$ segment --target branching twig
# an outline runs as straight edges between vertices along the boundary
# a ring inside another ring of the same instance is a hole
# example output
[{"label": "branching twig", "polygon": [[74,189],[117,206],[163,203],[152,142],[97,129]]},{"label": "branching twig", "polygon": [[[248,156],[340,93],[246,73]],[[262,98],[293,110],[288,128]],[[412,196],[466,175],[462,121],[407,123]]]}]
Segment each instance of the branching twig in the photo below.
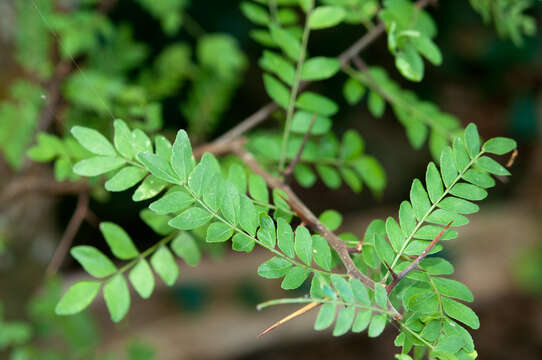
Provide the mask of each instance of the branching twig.
[{"label": "branching twig", "polygon": [[293,161],[289,164],[288,168],[284,171],[284,183],[288,184],[289,183],[289,179],[294,170],[295,167],[300,160],[303,152],[311,133],[313,127],[317,117],[316,112],[313,116],[313,117],[306,133],[305,134],[301,144],[295,157]]},{"label": "branching twig", "polygon": [[73,240],[86,216],[89,202],[89,196],[87,192],[84,192],[79,195],[76,209],[62,237],[46,270],[46,275],[50,276],[56,274],[62,262],[70,248]]},{"label": "branching twig", "polygon": [[388,294],[390,293],[397,284],[413,270],[417,268],[420,262],[427,256],[434,246],[435,246],[442,236],[449,228],[454,221],[449,222],[441,231],[431,242],[425,250],[406,268],[402,272],[398,274],[394,273],[392,269],[388,267],[388,271],[389,271],[392,277],[392,281],[387,285],[386,289]]}]

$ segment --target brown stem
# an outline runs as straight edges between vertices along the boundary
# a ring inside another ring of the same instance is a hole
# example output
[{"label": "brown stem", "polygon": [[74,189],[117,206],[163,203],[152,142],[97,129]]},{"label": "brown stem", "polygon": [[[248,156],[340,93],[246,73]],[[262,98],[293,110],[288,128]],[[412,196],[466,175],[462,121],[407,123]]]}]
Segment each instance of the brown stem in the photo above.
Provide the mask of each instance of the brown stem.
[{"label": "brown stem", "polygon": [[62,237],[46,270],[46,275],[49,276],[56,274],[62,262],[70,248],[74,238],[86,216],[89,203],[89,196],[87,192],[84,192],[79,195],[76,209]]},{"label": "brown stem", "polygon": [[388,294],[390,293],[397,284],[413,270],[417,268],[420,262],[427,256],[434,246],[435,246],[442,236],[449,228],[454,221],[449,222],[441,231],[431,242],[423,252],[406,268],[402,272],[398,274],[394,273],[392,269],[388,267],[389,272],[392,276],[392,281],[387,285],[386,289]]},{"label": "brown stem", "polygon": [[289,183],[289,179],[294,170],[295,167],[300,160],[304,149],[310,136],[313,127],[317,117],[316,113],[315,112],[312,119],[308,129],[303,138],[302,142],[294,159],[289,165],[287,169],[284,172],[284,183]]}]

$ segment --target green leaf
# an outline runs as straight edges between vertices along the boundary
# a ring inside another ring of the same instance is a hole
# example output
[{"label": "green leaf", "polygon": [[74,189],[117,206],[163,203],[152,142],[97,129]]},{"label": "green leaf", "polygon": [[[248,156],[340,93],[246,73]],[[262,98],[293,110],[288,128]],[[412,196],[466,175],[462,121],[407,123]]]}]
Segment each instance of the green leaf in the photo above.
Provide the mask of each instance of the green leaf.
[{"label": "green leaf", "polygon": [[188,232],[182,232],[174,238],[171,244],[171,248],[176,255],[181,258],[190,266],[197,266],[201,259],[201,252],[194,239]]},{"label": "green leaf", "polygon": [[293,65],[287,60],[281,56],[275,53],[270,51],[264,50],[263,55],[259,62],[261,67],[268,72],[275,74],[281,80],[292,87],[294,81],[295,75],[295,69]]},{"label": "green leaf", "polygon": [[265,180],[261,176],[251,173],[249,176],[249,193],[252,198],[257,201],[264,203],[268,203],[269,199],[269,194]]},{"label": "green leaf", "polygon": [[210,225],[207,229],[206,241],[210,243],[223,242],[227,241],[233,234],[233,229],[228,225],[221,222],[215,222]]},{"label": "green leaf", "polygon": [[129,128],[125,122],[118,119],[114,121],[114,143],[115,147],[119,153],[125,158],[130,160],[134,158],[134,149],[132,143],[132,134]]},{"label": "green leaf", "polygon": [[159,135],[155,137],[155,144],[156,154],[167,161],[171,158],[172,150],[172,145],[169,141],[168,139],[161,135]]},{"label": "green leaf", "polygon": [[149,137],[140,129],[136,129],[132,131],[133,144],[134,148],[134,150],[136,155],[142,152],[146,152],[151,153],[153,152],[152,143]]},{"label": "green leaf", "polygon": [[331,277],[331,281],[333,285],[344,302],[349,303],[353,303],[354,300],[353,293],[352,289],[347,281],[341,276],[336,274],[332,274]]},{"label": "green leaf", "polygon": [[147,173],[147,171],[141,168],[133,166],[127,166],[122,169],[118,172],[110,179],[105,183],[105,190],[112,192],[118,192],[126,190],[134,186],[138,183],[144,178]]},{"label": "green leaf", "polygon": [[140,185],[135,191],[131,199],[136,202],[143,201],[154,197],[160,193],[166,186],[166,182],[162,180],[157,178],[153,175],[148,175],[143,181]]},{"label": "green leaf", "polygon": [[392,263],[395,255],[393,250],[389,243],[387,241],[384,235],[379,234],[375,236],[374,241],[376,252],[378,256],[382,261],[387,263],[390,264]]},{"label": "green leaf", "polygon": [[462,175],[463,179],[475,185],[479,186],[483,188],[491,188],[496,184],[494,179],[490,175],[483,171],[476,169],[470,169]]},{"label": "green leaf", "polygon": [[480,325],[479,319],[475,313],[470,308],[465,305],[453,300],[444,297],[442,299],[442,303],[445,313],[449,316],[467,325],[473,329],[478,329]]},{"label": "green leaf", "polygon": [[132,285],[139,295],[144,299],[146,299],[150,297],[154,289],[155,283],[154,277],[151,269],[147,261],[143,258],[138,261],[129,274],[129,279]]},{"label": "green leaf", "polygon": [[334,210],[325,210],[319,217],[319,221],[323,223],[329,230],[334,231],[339,228],[342,222],[342,215],[338,212]]},{"label": "green leaf", "polygon": [[296,60],[300,58],[301,52],[301,45],[298,39],[289,32],[285,30],[274,24],[270,25],[271,36],[275,43],[279,45],[280,47],[291,59]]},{"label": "green leaf", "polygon": [[172,254],[169,249],[165,246],[161,246],[153,255],[150,260],[150,262],[155,271],[160,277],[166,285],[171,286],[174,284],[178,277],[179,273],[179,269]]},{"label": "green leaf", "polygon": [[312,235],[313,245],[313,252],[314,252],[313,256],[315,263],[325,270],[330,271],[332,266],[332,257],[331,250],[328,243],[322,236],[318,235]]},{"label": "green leaf", "polygon": [[255,245],[255,243],[254,239],[242,233],[236,233],[232,239],[232,249],[236,251],[241,251],[246,252],[248,253],[252,251]]},{"label": "green leaf", "polygon": [[363,156],[358,159],[352,162],[352,165],[359,174],[370,189],[379,195],[384,189],[387,181],[385,172],[381,165],[374,157],[368,156]]},{"label": "green leaf", "polygon": [[159,215],[155,213],[148,209],[143,209],[140,213],[140,217],[152,230],[158,234],[163,235],[168,235],[174,231],[174,227],[173,229],[168,223],[171,218],[166,215]]},{"label": "green leaf", "polygon": [[441,332],[442,326],[441,320],[434,320],[427,323],[427,324],[424,328],[421,334],[422,337],[426,340],[430,342],[433,342],[439,338]]},{"label": "green leaf", "polygon": [[246,1],[240,4],[241,10],[246,17],[252,22],[259,25],[266,25],[269,23],[270,19],[269,15],[265,8],[250,2]]},{"label": "green leaf", "polygon": [[68,291],[63,296],[55,307],[55,313],[58,315],[72,315],[78,313],[88,307],[95,297],[97,296],[101,286],[101,283],[97,281],[81,281],[72,285]]},{"label": "green leaf", "polygon": [[362,190],[362,188],[363,184],[362,184],[361,180],[355,171],[349,168],[342,167],[344,168],[340,168],[340,172],[345,183],[351,188],[353,192],[358,193]]},{"label": "green leaf", "polygon": [[97,176],[108,172],[116,169],[120,167],[125,164],[125,160],[121,158],[117,157],[102,156],[98,156],[78,161],[74,166],[73,171],[78,175],[88,177]]},{"label": "green leaf", "polygon": [[387,309],[387,300],[388,298],[385,286],[382,285],[377,283],[374,288],[375,294],[375,301],[377,305],[383,309]]},{"label": "green leaf", "polygon": [[443,194],[444,190],[442,180],[439,172],[436,166],[433,162],[430,162],[427,168],[426,177],[426,182],[427,188],[431,202],[434,203],[438,201]]},{"label": "green leaf", "polygon": [[368,326],[370,322],[371,318],[371,311],[366,311],[360,310],[357,315],[354,321],[352,328],[352,332],[357,333],[359,333],[365,330]]},{"label": "green leaf", "polygon": [[173,171],[170,165],[166,160],[159,156],[151,153],[144,152],[142,153],[138,153],[137,158],[156,178],[163,180],[167,182],[177,184],[179,180]]},{"label": "green leaf", "polygon": [[93,129],[88,128],[79,126],[74,126],[71,130],[72,134],[82,146],[94,154],[99,155],[115,157],[117,154],[114,148],[110,142],[103,135],[97,131]]},{"label": "green leaf", "polygon": [[466,183],[458,183],[450,190],[450,194],[459,197],[469,200],[479,201],[485,199],[488,195],[487,191],[475,185],[470,184]]},{"label": "green leaf", "polygon": [[432,279],[435,286],[440,293],[445,296],[456,298],[460,300],[471,302],[475,299],[474,298],[470,290],[463,284],[457,281],[450,279],[436,277]]},{"label": "green leaf", "polygon": [[469,201],[463,199],[452,197],[447,197],[438,204],[440,208],[461,214],[471,214],[475,213],[479,211],[479,206]]},{"label": "green leaf", "polygon": [[124,318],[128,311],[130,306],[130,293],[125,279],[122,274],[117,274],[108,281],[104,286],[103,292],[104,298],[106,304],[113,322],[118,322]]},{"label": "green leaf", "polygon": [[440,340],[435,348],[435,353],[442,352],[446,354],[455,354],[463,347],[465,343],[464,339],[458,336],[448,336],[444,337]]},{"label": "green leaf", "polygon": [[353,292],[353,295],[356,301],[363,305],[370,306],[371,304],[368,293],[366,288],[361,282],[359,279],[351,278],[350,281],[350,285]]},{"label": "green leaf", "polygon": [[282,218],[277,218],[277,232],[278,246],[281,251],[290,258],[294,258],[295,254],[294,249],[294,236],[293,231],[291,227],[287,221]]},{"label": "green leaf", "polygon": [[108,258],[96,248],[89,246],[84,245],[73,247],[70,252],[72,256],[76,259],[89,274],[95,277],[100,278],[106,277],[116,272],[116,268],[109,258]]},{"label": "green leaf", "polygon": [[314,329],[318,331],[323,330],[327,328],[332,324],[335,317],[337,304],[332,303],[324,303],[321,308],[319,312],[316,320],[314,325]]},{"label": "green leaf", "polygon": [[171,227],[182,230],[192,230],[199,227],[204,225],[210,221],[212,217],[212,214],[201,208],[197,207],[193,207],[186,210],[182,213],[169,221],[168,223]]},{"label": "green leaf", "polygon": [[290,93],[288,89],[279,81],[273,77],[267,74],[263,75],[264,84],[266,91],[271,98],[279,105],[286,109],[288,107],[290,99]]},{"label": "green leaf", "polygon": [[442,178],[446,187],[450,187],[452,183],[457,179],[458,173],[455,163],[451,148],[448,146],[444,148],[441,154],[440,163]]},{"label": "green leaf", "polygon": [[449,275],[453,274],[454,270],[453,265],[445,259],[437,257],[428,257],[421,262],[419,266],[430,274],[433,275]]},{"label": "green leaf", "polygon": [[419,82],[423,78],[424,72],[424,64],[422,59],[420,55],[417,51],[415,47],[407,43],[400,52],[396,56],[395,60],[395,64],[398,69],[404,77],[412,81]]},{"label": "green leaf", "polygon": [[472,159],[480,152],[480,137],[478,132],[477,127],[474,123],[469,123],[465,129],[464,136],[465,145],[468,153]]},{"label": "green leaf", "polygon": [[238,191],[234,185],[228,181],[224,181],[221,186],[219,190],[219,205],[221,212],[226,220],[230,223],[235,225],[235,224],[239,223],[240,211],[240,196]]},{"label": "green leaf", "polygon": [[306,227],[302,226],[297,226],[295,233],[295,251],[300,260],[304,262],[305,264],[310,266],[312,259],[312,238],[309,232]]},{"label": "green leaf", "polygon": [[411,37],[410,40],[418,51],[428,60],[435,65],[440,65],[442,62],[442,55],[439,49],[433,41],[429,37],[421,35],[416,37]]},{"label": "green leaf", "polygon": [[343,87],[343,94],[346,100],[349,105],[354,105],[358,103],[361,99],[365,93],[366,89],[360,82],[353,78],[348,78]]},{"label": "green leaf", "polygon": [[476,162],[476,163],[479,167],[488,172],[495,175],[506,176],[507,176],[511,175],[509,171],[504,167],[493,159],[486,156],[481,156]]},{"label": "green leaf", "polygon": [[194,202],[194,198],[185,192],[183,191],[174,191],[168,193],[158,200],[150,204],[149,207],[152,211],[160,215],[163,215],[172,213],[176,213],[185,209],[191,206]]},{"label": "green leaf", "polygon": [[347,130],[342,137],[342,141],[339,153],[339,157],[342,159],[349,160],[356,158],[362,154],[364,149],[364,143],[361,137],[356,131],[352,130]]},{"label": "green leaf", "polygon": [[339,60],[335,58],[323,57],[314,57],[305,61],[302,68],[301,75],[301,79],[307,81],[314,81],[327,79],[335,75],[340,69],[340,64]]},{"label": "green leaf", "polygon": [[247,181],[245,169],[239,163],[235,163],[230,166],[228,173],[228,181],[234,185],[237,189],[240,194],[245,194],[247,191]]},{"label": "green leaf", "polygon": [[497,137],[489,140],[485,142],[482,148],[484,152],[491,153],[497,155],[503,155],[508,153],[513,150],[517,148],[517,142],[512,139],[501,137]]},{"label": "green leaf", "polygon": [[388,217],[386,221],[386,232],[388,236],[390,243],[395,251],[398,252],[401,248],[405,240],[405,236],[403,234],[401,229],[393,217]]},{"label": "green leaf", "polygon": [[240,199],[240,218],[239,223],[241,228],[251,235],[255,236],[258,226],[258,215],[255,207],[250,199],[243,194]]},{"label": "green leaf", "polygon": [[285,290],[291,290],[296,289],[302,285],[308,277],[310,273],[310,271],[300,267],[295,266],[295,267],[290,268],[284,277],[281,283],[281,288]]},{"label": "green leaf", "polygon": [[293,265],[287,260],[283,258],[279,257],[274,257],[259,266],[257,271],[260,276],[267,279],[271,279],[280,278],[284,276]]},{"label": "green leaf", "polygon": [[294,169],[294,176],[297,182],[302,186],[307,188],[313,186],[317,179],[317,178],[313,170],[307,165],[298,162]]},{"label": "green leaf", "polygon": [[312,29],[316,30],[321,29],[332,27],[338,25],[346,16],[346,12],[342,7],[336,6],[320,6],[313,10],[309,17],[308,22],[308,26]]},{"label": "green leaf", "polygon": [[[292,120],[291,131],[296,133],[305,134],[307,133],[309,129],[315,115],[305,111],[300,110],[295,113]],[[314,123],[311,129],[311,135],[322,135],[330,131],[331,125],[331,119],[316,114],[316,118],[314,119]]]},{"label": "green leaf", "polygon": [[260,228],[257,233],[258,239],[266,246],[270,248],[274,248],[276,243],[276,235],[275,226],[273,220],[269,216],[265,214],[260,214]]},{"label": "green leaf", "polygon": [[346,307],[341,310],[338,315],[334,330],[333,331],[333,336],[341,336],[348,332],[352,326],[354,319],[356,309],[352,306],[353,307]]},{"label": "green leaf", "polygon": [[129,235],[119,226],[113,223],[109,222],[102,222],[100,225],[100,229],[113,254],[118,258],[124,260],[128,260],[136,257],[140,254]]},{"label": "green leaf", "polygon": [[377,314],[375,315],[374,315],[370,323],[368,332],[368,336],[372,338],[377,337],[384,331],[386,325],[387,317],[385,314]]},{"label": "green leaf", "polygon": [[431,207],[431,204],[427,193],[423,187],[422,183],[417,179],[415,179],[412,184],[410,195],[410,199],[417,219],[420,221],[423,219]]},{"label": "green leaf", "polygon": [[176,139],[172,147],[171,160],[171,166],[182,182],[186,182],[191,171],[192,171],[194,163],[193,158],[191,145],[187,134],[185,130],[180,130],[177,134]]},{"label": "green leaf", "polygon": [[316,113],[320,115],[329,117],[337,113],[338,109],[338,105],[333,101],[326,97],[309,91],[305,91],[298,97],[296,103],[297,107],[308,112],[312,113]]},{"label": "green leaf", "polygon": [[469,219],[466,217],[458,214],[452,211],[441,209],[437,209],[431,213],[426,219],[427,222],[442,225],[446,225],[453,220],[452,227],[456,227],[465,225],[469,223]]},{"label": "green leaf", "polygon": [[417,224],[416,217],[413,209],[411,204],[407,201],[403,201],[400,206],[399,212],[399,216],[400,226],[403,232],[403,235],[408,236],[413,232]]},{"label": "green leaf", "polygon": [[468,154],[465,146],[461,137],[455,137],[453,145],[453,153],[457,169],[463,171],[471,165],[471,160]]}]

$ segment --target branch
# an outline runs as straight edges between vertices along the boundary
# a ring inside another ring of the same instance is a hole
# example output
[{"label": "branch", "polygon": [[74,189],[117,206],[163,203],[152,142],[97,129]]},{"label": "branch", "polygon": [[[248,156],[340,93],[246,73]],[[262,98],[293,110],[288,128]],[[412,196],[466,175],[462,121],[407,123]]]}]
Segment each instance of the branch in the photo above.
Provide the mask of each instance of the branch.
[{"label": "branch", "polygon": [[74,238],[78,231],[87,214],[89,202],[89,196],[87,192],[84,192],[79,195],[76,209],[62,237],[46,270],[46,275],[48,276],[56,274],[62,262],[70,248]]},{"label": "branch", "polygon": [[390,293],[397,284],[413,270],[418,267],[419,263],[423,260],[437,243],[445,232],[446,232],[454,221],[451,221],[443,228],[439,234],[435,237],[424,251],[406,268],[399,274],[394,273],[393,270],[386,265],[388,268],[388,270],[392,276],[392,281],[387,285],[386,289],[388,294]]}]

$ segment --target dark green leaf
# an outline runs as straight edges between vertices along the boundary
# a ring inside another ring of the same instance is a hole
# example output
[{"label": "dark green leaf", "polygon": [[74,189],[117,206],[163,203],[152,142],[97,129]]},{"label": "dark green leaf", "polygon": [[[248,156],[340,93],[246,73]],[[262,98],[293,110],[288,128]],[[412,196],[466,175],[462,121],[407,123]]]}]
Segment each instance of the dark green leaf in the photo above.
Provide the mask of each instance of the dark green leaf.
[{"label": "dark green leaf", "polygon": [[265,8],[255,4],[251,2],[245,1],[240,4],[241,10],[246,17],[252,22],[259,25],[267,25],[270,20],[269,15]]}]

